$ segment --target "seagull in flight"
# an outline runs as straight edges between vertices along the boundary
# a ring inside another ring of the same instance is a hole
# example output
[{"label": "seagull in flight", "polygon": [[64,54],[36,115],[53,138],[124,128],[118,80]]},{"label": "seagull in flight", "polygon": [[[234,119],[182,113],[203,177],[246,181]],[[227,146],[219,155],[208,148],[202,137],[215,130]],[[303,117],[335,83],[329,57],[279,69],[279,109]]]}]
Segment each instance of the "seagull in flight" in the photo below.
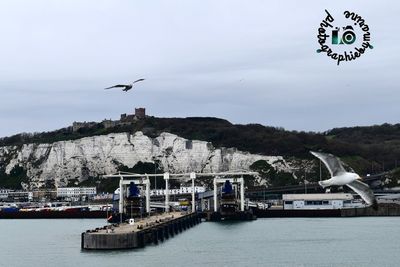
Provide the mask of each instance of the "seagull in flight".
[{"label": "seagull in flight", "polygon": [[121,90],[126,92],[132,89],[133,88],[133,84],[137,83],[138,82],[144,81],[146,79],[139,79],[129,84],[120,84],[116,85],[106,88],[105,89],[105,90],[115,88],[124,88]]},{"label": "seagull in flight", "polygon": [[372,191],[367,184],[361,182],[361,178],[358,174],[351,172],[346,172],[343,167],[342,163],[338,158],[331,154],[316,152],[311,151],[310,153],[321,160],[327,168],[331,174],[331,178],[327,180],[321,181],[319,183],[321,187],[325,188],[333,185],[340,186],[346,185],[354,191],[361,196],[361,197],[367,204],[371,206],[377,211],[378,205],[376,199]]}]

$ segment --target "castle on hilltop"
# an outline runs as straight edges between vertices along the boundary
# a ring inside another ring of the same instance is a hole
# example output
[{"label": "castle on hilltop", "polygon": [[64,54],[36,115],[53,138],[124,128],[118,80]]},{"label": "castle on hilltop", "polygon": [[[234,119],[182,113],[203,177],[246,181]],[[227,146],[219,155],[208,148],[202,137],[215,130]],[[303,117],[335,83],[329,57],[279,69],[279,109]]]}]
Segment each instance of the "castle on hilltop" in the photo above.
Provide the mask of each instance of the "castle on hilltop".
[{"label": "castle on hilltop", "polygon": [[[145,108],[135,108],[135,110],[134,114],[125,114],[127,113],[121,114],[121,115],[119,120],[104,119],[100,124],[105,128],[111,128],[120,125],[129,125],[139,120],[145,119],[146,115]],[[82,128],[90,128],[94,127],[100,123],[96,122],[78,122],[74,121],[72,125],[72,131],[75,132]]]}]

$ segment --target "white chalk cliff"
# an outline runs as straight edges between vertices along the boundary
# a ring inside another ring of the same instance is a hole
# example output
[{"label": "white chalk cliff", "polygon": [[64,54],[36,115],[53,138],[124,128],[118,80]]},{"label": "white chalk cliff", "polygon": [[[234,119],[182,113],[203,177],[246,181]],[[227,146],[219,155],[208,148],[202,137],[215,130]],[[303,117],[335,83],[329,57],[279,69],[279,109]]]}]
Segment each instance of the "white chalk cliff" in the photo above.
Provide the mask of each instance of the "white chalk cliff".
[{"label": "white chalk cliff", "polygon": [[18,165],[25,169],[30,180],[30,188],[42,187],[46,180],[54,180],[56,185],[61,186],[67,184],[69,180],[76,180],[81,181],[90,176],[96,177],[105,174],[116,173],[119,163],[131,168],[139,162],[150,162],[159,161],[162,166],[163,170],[175,173],[180,172],[216,172],[232,170],[247,170],[251,164],[258,160],[265,160],[278,171],[291,172],[290,167],[282,157],[257,155],[239,151],[233,148],[214,148],[210,142],[185,139],[171,133],[163,133],[156,138],[150,138],[139,131],[134,134],[120,133],[90,137],[74,140],[57,142],[50,144],[26,144],[21,147],[0,147],[0,165],[8,175]]}]

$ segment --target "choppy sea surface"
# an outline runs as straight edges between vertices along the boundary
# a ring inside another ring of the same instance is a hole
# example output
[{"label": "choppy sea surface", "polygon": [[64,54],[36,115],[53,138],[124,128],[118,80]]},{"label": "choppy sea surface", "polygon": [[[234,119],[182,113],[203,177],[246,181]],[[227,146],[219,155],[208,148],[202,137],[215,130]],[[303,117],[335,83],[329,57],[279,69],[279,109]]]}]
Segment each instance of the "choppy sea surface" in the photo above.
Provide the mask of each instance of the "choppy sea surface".
[{"label": "choppy sea surface", "polygon": [[92,219],[15,220],[0,220],[0,266],[94,266],[98,267],[105,266],[294,266],[381,266],[400,266],[400,217],[358,217],[356,218],[286,218],[260,219],[250,222],[221,223],[204,222],[157,245],[150,245],[142,249],[118,251],[98,251],[92,252],[82,251],[80,247],[80,234],[87,229],[103,226],[106,220]]}]

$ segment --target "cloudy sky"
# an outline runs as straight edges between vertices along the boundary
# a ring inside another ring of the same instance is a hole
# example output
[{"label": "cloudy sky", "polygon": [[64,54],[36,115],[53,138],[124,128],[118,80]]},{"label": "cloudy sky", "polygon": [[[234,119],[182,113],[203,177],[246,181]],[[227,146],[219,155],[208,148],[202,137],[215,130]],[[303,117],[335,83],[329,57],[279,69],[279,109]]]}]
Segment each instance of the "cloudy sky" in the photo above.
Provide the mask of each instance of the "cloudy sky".
[{"label": "cloudy sky", "polygon": [[[146,107],[148,115],[163,117],[212,116],[225,118],[235,123],[259,123],[288,129],[321,131],[336,127],[399,122],[400,108],[400,57],[399,48],[400,4],[396,1],[300,1],[296,0],[256,1],[213,0],[193,1],[126,1],[38,0],[34,1],[2,0],[0,4],[0,100],[0,137],[22,132],[48,131],[70,125],[74,121],[100,121],[105,118],[117,119],[121,113],[132,113],[135,107]],[[355,61],[338,65],[324,54],[318,54],[317,31],[320,22],[325,16],[325,10],[338,17],[347,9],[363,15],[371,29],[373,49]],[[130,92],[102,89],[114,84],[132,81],[139,78],[147,78]]]}]

